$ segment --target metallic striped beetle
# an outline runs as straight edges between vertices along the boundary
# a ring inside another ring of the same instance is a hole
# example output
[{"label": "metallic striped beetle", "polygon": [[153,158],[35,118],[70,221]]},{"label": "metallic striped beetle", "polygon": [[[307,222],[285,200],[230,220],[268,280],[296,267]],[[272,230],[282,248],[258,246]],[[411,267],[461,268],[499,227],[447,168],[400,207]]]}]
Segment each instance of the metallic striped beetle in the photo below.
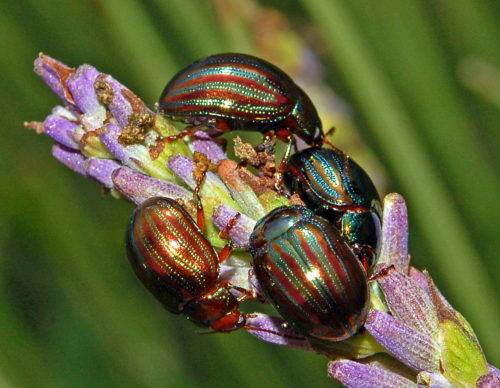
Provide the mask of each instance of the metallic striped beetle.
[{"label": "metallic striped beetle", "polygon": [[286,186],[291,192],[297,193],[307,206],[317,214],[331,221],[341,232],[343,236],[363,263],[367,271],[374,263],[379,250],[381,223],[381,204],[379,195],[371,179],[357,163],[348,157],[340,149],[329,149],[314,147],[302,150],[296,153],[289,158],[284,169],[283,179]]},{"label": "metallic striped beetle", "polygon": [[[309,145],[321,146],[324,139],[321,122],[314,106],[309,98],[301,88],[294,83],[292,79],[281,70],[267,61],[245,54],[226,53],[205,57],[193,63],[177,73],[164,89],[159,102],[159,111],[173,120],[189,122],[195,126],[207,127],[209,134],[213,136],[232,130],[253,130],[265,133],[273,130],[279,139],[287,141],[291,134],[297,136]],[[189,132],[184,132],[179,137],[185,136]]]},{"label": "metallic striped beetle", "polygon": [[289,324],[293,330],[312,339],[322,341],[341,341],[355,334],[365,322],[369,299],[367,276],[364,269],[336,228],[328,221],[302,206],[276,208],[258,222],[250,238],[250,251],[253,257],[253,266],[255,274],[262,290],[280,314]]},{"label": "metallic striped beetle", "polygon": [[226,283],[218,282],[219,264],[227,257],[229,250],[222,252],[219,256],[188,213],[173,199],[156,197],[148,200],[136,208],[131,217],[127,232],[127,250],[129,259],[136,274],[149,291],[162,303],[167,310],[175,314],[184,313],[196,324],[203,327],[209,327],[218,332],[225,332],[237,329],[244,325],[245,319],[238,309],[240,303],[229,291],[232,286]]}]

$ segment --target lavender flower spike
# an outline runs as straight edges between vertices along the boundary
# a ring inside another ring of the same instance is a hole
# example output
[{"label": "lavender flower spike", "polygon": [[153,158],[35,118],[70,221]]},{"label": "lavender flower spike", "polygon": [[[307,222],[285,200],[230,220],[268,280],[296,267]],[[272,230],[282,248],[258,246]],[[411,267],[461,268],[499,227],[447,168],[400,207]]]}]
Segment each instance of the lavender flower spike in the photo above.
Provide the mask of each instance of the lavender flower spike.
[{"label": "lavender flower spike", "polygon": [[34,70],[59,97],[66,105],[74,104],[73,96],[72,96],[67,87],[67,80],[70,74],[72,74],[75,70],[56,60],[40,53],[34,64]]},{"label": "lavender flower spike", "polygon": [[[35,64],[35,70],[62,101],[62,106],[56,106],[43,123],[37,122],[26,123],[26,127],[48,135],[54,139],[53,155],[64,164],[76,172],[99,183],[116,198],[124,198],[138,205],[150,197],[162,196],[174,199],[181,203],[192,214],[196,213],[193,192],[195,186],[193,178],[194,168],[192,162],[193,152],[204,153],[211,163],[220,163],[228,158],[225,153],[205,132],[198,131],[193,138],[180,139],[172,142],[167,140],[169,136],[177,134],[181,131],[165,118],[147,107],[135,94],[111,76],[100,72],[87,64],[74,69],[41,53]],[[205,235],[215,247],[220,248],[228,242],[219,236],[219,232],[225,229],[229,220],[226,216],[231,213],[233,218],[238,213],[242,214],[229,236],[237,245],[245,247],[255,222],[263,208],[253,191],[245,196],[239,196],[237,191],[229,190],[226,182],[213,172],[209,171],[200,192],[205,214]],[[220,274],[223,281],[236,284],[253,292],[247,276],[250,260],[249,254],[241,250],[235,252],[222,264]],[[246,214],[238,201],[252,194],[252,215]],[[216,205],[217,213],[212,218]]]},{"label": "lavender flower spike", "polygon": [[[256,166],[260,174],[254,174],[235,161],[228,160],[224,151],[204,132],[197,132],[195,137],[175,140],[171,136],[182,132],[166,118],[150,109],[128,89],[112,77],[84,64],[75,70],[41,53],[35,64],[35,70],[62,101],[62,106],[56,106],[44,121],[27,123],[26,127],[48,135],[55,141],[52,151],[54,157],[79,174],[96,181],[115,197],[139,204],[151,197],[162,196],[174,199],[192,215],[196,213],[197,203],[193,192],[201,170],[208,169],[200,191],[205,218],[204,235],[217,250],[228,244],[227,237],[238,246],[219,267],[217,284],[225,284],[233,295],[240,299],[254,298],[261,302],[265,299],[251,270],[251,257],[245,249],[256,221],[273,208],[290,204],[290,200],[275,189],[276,162],[274,155],[245,144],[264,158]],[[256,312],[245,315],[244,329],[259,340],[314,352],[329,357],[328,375],[349,387],[500,387],[500,371],[488,364],[474,331],[465,319],[442,295],[427,272],[410,267],[408,251],[408,219],[405,201],[398,193],[385,196],[380,256],[373,272],[369,274],[370,305],[366,322],[356,335],[342,342],[323,341],[295,333],[283,319]]]}]

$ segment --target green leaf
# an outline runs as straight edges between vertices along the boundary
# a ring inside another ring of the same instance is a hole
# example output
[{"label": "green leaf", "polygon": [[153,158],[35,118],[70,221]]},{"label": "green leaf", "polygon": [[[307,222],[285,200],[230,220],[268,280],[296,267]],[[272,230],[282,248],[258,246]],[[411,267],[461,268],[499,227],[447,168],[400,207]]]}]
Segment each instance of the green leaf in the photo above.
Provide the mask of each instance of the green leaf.
[{"label": "green leaf", "polygon": [[475,386],[477,379],[481,376],[488,373],[488,364],[476,338],[467,333],[453,321],[447,321],[440,324],[441,334],[441,342],[442,354],[441,358],[444,376],[458,386],[468,387]]}]

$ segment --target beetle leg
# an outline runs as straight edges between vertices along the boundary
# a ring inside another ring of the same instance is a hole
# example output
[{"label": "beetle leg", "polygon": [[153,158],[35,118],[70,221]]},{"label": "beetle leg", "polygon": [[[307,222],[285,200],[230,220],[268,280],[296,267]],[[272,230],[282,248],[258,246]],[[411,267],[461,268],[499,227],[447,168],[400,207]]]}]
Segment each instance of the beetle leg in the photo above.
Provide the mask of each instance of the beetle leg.
[{"label": "beetle leg", "polygon": [[330,142],[325,139],[335,132],[336,128],[337,127],[333,126],[325,133],[324,138],[325,136],[324,142],[328,142],[326,143],[331,144]]},{"label": "beetle leg", "polygon": [[[219,237],[223,239],[229,239],[229,234],[231,230],[235,225],[237,221],[240,217],[241,213],[238,212],[236,215],[231,218],[225,228],[219,233]],[[219,256],[219,264],[225,261],[229,255],[232,250],[234,245],[232,240],[229,240],[228,242],[222,249],[219,253],[218,258]]]},{"label": "beetle leg", "polygon": [[[185,127],[180,133],[166,137],[167,141],[172,142],[182,139],[187,136],[189,136],[192,138],[196,138],[195,132],[199,131],[203,131],[207,133],[210,137],[216,137],[222,134],[227,131],[225,123],[217,121],[214,123],[207,123],[207,122],[192,124]],[[227,139],[216,139],[215,142],[225,150],[227,143]],[[221,125],[221,127],[218,126]]]},{"label": "beetle leg", "polygon": [[[229,233],[233,227],[236,223],[236,222],[241,215],[241,213],[237,213],[233,218],[231,218],[225,228],[219,233],[219,237],[225,239],[229,238]],[[227,244],[221,250],[219,253],[219,264],[223,263],[229,256],[229,255],[233,249],[233,242],[232,240],[228,240]]]},{"label": "beetle leg", "polygon": [[228,257],[233,248],[233,243],[230,239],[227,244],[222,248],[218,255],[219,259],[219,264],[225,261]]},{"label": "beetle leg", "polygon": [[360,261],[364,269],[367,274],[370,266],[367,255],[366,251],[357,244],[353,244],[355,245],[351,248]]},{"label": "beetle leg", "polygon": [[241,216],[241,212],[240,214],[239,212],[233,216],[229,221],[225,228],[219,233],[219,237],[223,239],[229,239],[229,234],[232,229],[236,224],[238,220]]},{"label": "beetle leg", "polygon": [[238,303],[250,299],[255,299],[256,296],[255,293],[249,290],[242,287],[236,286],[228,282],[224,281],[220,283],[220,286],[225,288],[229,291],[232,289],[237,291],[242,294],[242,295],[237,298]]},{"label": "beetle leg", "polygon": [[199,185],[197,185],[197,186],[194,193],[194,199],[196,203],[197,207],[197,224],[201,231],[204,232],[205,223],[204,216],[204,212],[200,196],[199,195]]},{"label": "beetle leg", "polygon": [[[229,239],[229,234],[231,230],[235,225],[237,221],[241,216],[241,212],[240,214],[239,212],[231,218],[225,228],[219,233],[219,237],[223,239]],[[224,262],[228,257],[233,248],[234,244],[232,240],[229,240],[227,244],[221,250],[218,255],[219,259],[219,264]]]},{"label": "beetle leg", "polygon": [[397,270],[394,264],[389,264],[391,265],[381,267],[374,273],[370,276],[369,276],[367,280],[370,282],[370,281],[374,281],[379,279],[385,276],[392,270],[397,271]]},{"label": "beetle leg", "polygon": [[208,335],[220,333],[228,333],[232,331],[236,330],[244,326],[246,322],[246,316],[238,310],[235,310],[224,316],[215,322],[211,325],[212,331],[198,332],[198,334],[203,335]]},{"label": "beetle leg", "polygon": [[199,125],[189,125],[182,131],[178,134],[169,136],[166,137],[166,140],[171,143],[178,140],[182,139],[186,136],[192,136],[194,132],[195,132],[199,129]]},{"label": "beetle leg", "polygon": [[249,299],[254,299],[255,297],[254,293],[244,288],[231,285],[230,288],[234,289],[242,294],[238,299],[237,297],[238,303],[240,303]]},{"label": "beetle leg", "polygon": [[283,194],[283,188],[282,190],[283,180],[283,174],[286,166],[290,157],[292,146],[295,142],[293,136],[289,136],[289,143],[287,147],[286,151],[279,165],[278,169],[276,173],[276,180],[275,187],[277,191],[281,194]]},{"label": "beetle leg", "polygon": [[207,172],[209,168],[209,163],[208,159],[205,154],[195,152],[193,161],[195,167],[193,171],[193,177],[195,181],[196,186],[193,193],[193,199],[197,206],[197,225],[203,233],[205,224],[203,208],[200,195],[201,186],[205,178]]}]

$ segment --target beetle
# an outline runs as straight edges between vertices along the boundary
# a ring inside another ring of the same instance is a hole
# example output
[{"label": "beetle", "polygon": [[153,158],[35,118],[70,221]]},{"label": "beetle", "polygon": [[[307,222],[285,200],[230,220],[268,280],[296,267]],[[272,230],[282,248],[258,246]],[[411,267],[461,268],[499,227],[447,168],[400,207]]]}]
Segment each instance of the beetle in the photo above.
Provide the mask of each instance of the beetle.
[{"label": "beetle", "polygon": [[128,257],[135,273],[148,290],[161,302],[168,311],[177,314],[183,313],[196,324],[202,327],[209,327],[216,332],[228,332],[242,327],[245,323],[245,317],[239,310],[239,301],[229,290],[234,287],[226,282],[218,282],[219,266],[229,254],[230,249],[227,245],[219,255],[187,212],[173,199],[158,197],[147,200],[137,207],[131,216],[126,235]]},{"label": "beetle", "polygon": [[338,148],[331,149],[312,147],[300,151],[294,154],[288,159],[284,168],[283,179],[285,185],[292,193],[297,193],[307,206],[317,214],[326,218],[334,224],[339,230],[363,263],[367,271],[374,265],[379,250],[381,230],[381,204],[379,195],[372,181],[368,175],[357,163]]},{"label": "beetle", "polygon": [[333,342],[344,340],[357,333],[365,322],[369,300],[369,291],[366,272],[340,233],[329,221],[303,206],[277,207],[260,220],[256,225],[251,235],[249,244],[253,268],[260,286],[266,296],[293,330],[315,340]]},{"label": "beetle", "polygon": [[205,57],[189,65],[176,74],[164,89],[159,102],[159,112],[173,120],[183,121],[191,124],[195,127],[171,138],[181,138],[200,127],[205,127],[211,136],[216,136],[228,131],[237,130],[253,130],[265,133],[273,130],[280,140],[288,140],[293,134],[309,145],[322,146],[324,139],[322,125],[314,105],[304,91],[283,71],[269,62],[250,55],[233,53],[223,53]]}]

